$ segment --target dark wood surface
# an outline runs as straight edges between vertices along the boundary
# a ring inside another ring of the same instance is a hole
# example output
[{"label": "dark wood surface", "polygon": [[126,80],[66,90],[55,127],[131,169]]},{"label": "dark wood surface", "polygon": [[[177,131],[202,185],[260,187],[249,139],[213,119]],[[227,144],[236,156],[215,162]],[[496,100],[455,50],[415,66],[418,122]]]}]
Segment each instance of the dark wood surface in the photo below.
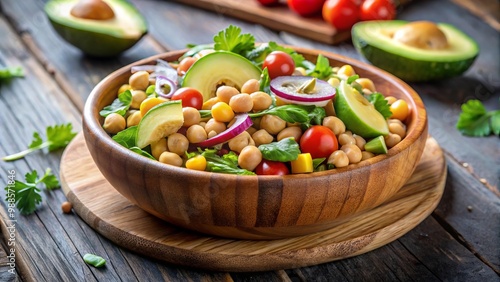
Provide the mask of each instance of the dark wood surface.
[{"label": "dark wood surface", "polygon": [[[500,141],[498,137],[474,138],[462,136],[455,128],[461,104],[471,98],[481,99],[488,109],[498,109],[500,93],[500,70],[498,22],[497,12],[480,13],[481,4],[475,5],[475,11],[469,11],[463,1],[436,0],[432,1],[418,0],[404,7],[398,17],[402,19],[439,21],[453,24],[478,41],[481,49],[480,55],[470,70],[460,77],[433,83],[414,83],[410,85],[421,95],[428,110],[430,133],[444,150],[448,168],[448,176],[443,198],[435,211],[419,225],[398,240],[366,254],[340,261],[302,268],[253,273],[234,273],[210,272],[168,264],[144,257],[119,247],[92,229],[75,214],[62,214],[60,206],[66,199],[61,189],[43,194],[43,203],[34,214],[27,216],[16,215],[16,222],[10,222],[5,201],[5,192],[0,188],[1,231],[3,238],[0,253],[0,281],[163,281],[392,281],[397,280],[440,281],[500,281]],[[97,82],[114,70],[126,64],[164,51],[184,48],[189,43],[211,43],[213,34],[231,24],[236,24],[255,35],[257,41],[270,41],[325,50],[360,59],[349,41],[336,45],[327,45],[282,32],[273,31],[256,24],[240,21],[220,13],[214,13],[167,1],[132,1],[149,20],[150,32],[141,42],[118,58],[103,60],[88,58],[61,40],[51,28],[42,10],[45,0],[1,0],[0,5],[0,66],[23,66],[27,77],[0,85],[0,104],[4,110],[0,113],[0,152],[2,156],[25,149],[34,131],[44,133],[45,127],[70,121],[78,132],[81,127],[81,109],[88,94]],[[62,150],[52,153],[36,152],[17,162],[2,162],[1,185],[6,186],[9,170],[15,170],[18,180],[31,170],[43,171],[49,167],[58,175]],[[8,225],[15,223],[16,257],[15,264],[16,276],[7,272],[10,250]],[[98,269],[87,266],[81,258],[86,253],[98,254],[109,260],[106,268]],[[497,1],[489,1],[487,7],[498,8]]]}]

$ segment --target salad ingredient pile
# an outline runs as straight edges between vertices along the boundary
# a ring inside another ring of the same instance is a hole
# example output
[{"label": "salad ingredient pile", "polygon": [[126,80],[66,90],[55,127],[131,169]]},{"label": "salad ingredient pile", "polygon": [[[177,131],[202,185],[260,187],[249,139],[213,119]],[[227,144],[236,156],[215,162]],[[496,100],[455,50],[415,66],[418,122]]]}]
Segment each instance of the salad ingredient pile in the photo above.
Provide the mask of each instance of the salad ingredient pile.
[{"label": "salad ingredient pile", "polygon": [[241,33],[239,28],[231,26],[214,37],[215,45],[197,45],[188,51],[176,62],[157,61],[157,65],[133,67],[128,83],[118,89],[114,102],[102,109],[100,113],[104,118],[103,127],[119,144],[147,157],[167,164],[196,170],[247,175],[281,175],[293,173],[307,173],[345,167],[384,153],[390,148],[398,144],[406,135],[406,121],[411,110],[406,101],[379,93],[371,79],[359,77],[351,66],[332,67],[326,57],[318,55],[316,63],[309,61],[292,49],[280,46],[273,42],[255,45],[253,36]]}]

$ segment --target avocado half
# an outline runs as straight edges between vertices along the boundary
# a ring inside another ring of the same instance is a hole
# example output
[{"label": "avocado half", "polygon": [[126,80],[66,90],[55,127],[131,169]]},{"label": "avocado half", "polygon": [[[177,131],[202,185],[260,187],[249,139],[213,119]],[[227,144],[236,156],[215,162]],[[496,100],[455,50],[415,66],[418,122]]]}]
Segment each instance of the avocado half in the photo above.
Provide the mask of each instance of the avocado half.
[{"label": "avocado half", "polygon": [[114,17],[107,20],[98,20],[79,18],[71,15],[70,10],[80,1],[76,0],[50,0],[44,7],[45,12],[49,19],[53,27],[60,36],[69,43],[78,48],[88,55],[99,57],[115,56],[130,48],[134,45],[146,34],[148,29],[146,20],[134,6],[128,2],[123,0],[104,0],[112,9],[114,13]]},{"label": "avocado half", "polygon": [[413,47],[395,40],[393,36],[397,30],[411,22],[399,20],[391,21],[372,21],[360,22],[354,25],[352,29],[352,40],[354,45],[358,52],[374,65],[391,73],[406,81],[426,81],[443,79],[459,75],[466,71],[472,64],[478,55],[479,49],[477,42],[467,35],[451,25],[443,23],[438,23],[437,26],[445,35],[448,43],[445,48],[437,49],[428,49]]}]

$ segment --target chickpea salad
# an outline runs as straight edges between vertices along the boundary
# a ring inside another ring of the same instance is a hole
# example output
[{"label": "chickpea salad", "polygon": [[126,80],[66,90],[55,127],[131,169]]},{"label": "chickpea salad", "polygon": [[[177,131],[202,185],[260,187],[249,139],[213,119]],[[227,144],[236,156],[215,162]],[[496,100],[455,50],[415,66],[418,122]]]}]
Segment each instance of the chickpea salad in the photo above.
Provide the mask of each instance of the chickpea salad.
[{"label": "chickpea salad", "polygon": [[242,34],[240,28],[232,25],[214,36],[214,44],[190,46],[189,50],[175,62],[157,61],[155,65],[133,66],[128,82],[117,90],[115,100],[99,112],[104,118],[103,129],[119,144],[139,154],[166,164],[195,170],[246,175],[279,175],[307,173],[345,167],[387,152],[406,136],[406,121],[411,111],[406,101],[378,92],[372,80],[360,77],[352,66],[332,67],[328,59],[320,54],[315,63],[307,60],[293,49],[281,46],[273,42],[256,44],[252,34]]}]

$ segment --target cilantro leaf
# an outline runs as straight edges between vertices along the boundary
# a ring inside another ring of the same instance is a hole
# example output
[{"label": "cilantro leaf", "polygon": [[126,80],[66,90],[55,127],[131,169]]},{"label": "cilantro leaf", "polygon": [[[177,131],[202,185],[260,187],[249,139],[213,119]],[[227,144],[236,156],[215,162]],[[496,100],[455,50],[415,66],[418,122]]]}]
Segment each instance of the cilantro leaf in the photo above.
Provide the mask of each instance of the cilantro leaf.
[{"label": "cilantro leaf", "polygon": [[302,54],[297,53],[293,48],[285,47],[280,45],[275,42],[271,41],[272,42],[260,44],[256,47],[250,51],[246,52],[245,57],[261,68],[265,59],[271,52],[276,51],[282,51],[290,55],[294,61],[295,66],[302,66],[305,59]]},{"label": "cilantro leaf", "polygon": [[478,137],[487,136],[492,133],[496,135],[500,135],[500,110],[492,111],[487,111],[481,101],[473,99],[468,101],[461,106],[462,111],[457,122],[456,127],[463,135]]},{"label": "cilantro leaf", "polygon": [[243,56],[246,51],[251,50],[255,47],[255,38],[250,33],[241,34],[241,28],[231,25],[214,36],[214,50],[223,50],[233,52],[239,54]]},{"label": "cilantro leaf", "polygon": [[286,162],[296,160],[301,152],[297,143],[294,138],[290,137],[291,138],[285,138],[277,142],[273,142],[268,144],[263,144],[258,147],[262,154],[263,158],[268,160],[275,161]]},{"label": "cilantro leaf", "polygon": [[265,92],[269,94],[271,93],[270,88],[270,81],[271,81],[267,67],[262,71],[259,81],[259,90],[263,92]]},{"label": "cilantro leaf", "polygon": [[392,113],[390,109],[390,107],[387,101],[384,96],[380,93],[376,92],[373,93],[365,96],[369,102],[371,102],[374,106],[377,111],[380,112],[385,119],[391,117]]},{"label": "cilantro leaf", "polygon": [[16,77],[24,77],[24,69],[23,71],[22,67],[6,67],[8,68],[4,68],[0,69],[0,81],[3,80],[7,80]]},{"label": "cilantro leaf", "polygon": [[5,187],[8,195],[12,193],[15,200],[16,206],[21,213],[22,214],[29,214],[33,213],[36,209],[37,205],[42,202],[42,198],[40,194],[41,190],[37,186],[41,183],[45,185],[48,190],[52,190],[59,187],[59,182],[56,177],[52,174],[50,169],[48,168],[42,178],[38,179],[38,174],[36,170],[25,174],[25,182],[20,181],[16,180],[13,186],[9,186]]},{"label": "cilantro leaf", "polygon": [[330,65],[329,59],[325,57],[321,54],[319,54],[317,58],[317,60],[316,64],[313,69],[309,68],[306,72],[307,76],[312,76],[321,79],[326,79],[330,77],[333,73],[332,67]]},{"label": "cilantro leaf", "polygon": [[7,161],[12,161],[20,159],[24,157],[28,154],[34,151],[42,149],[48,147],[48,151],[51,152],[57,149],[61,148],[66,147],[69,143],[77,134],[73,132],[72,123],[67,123],[69,124],[64,124],[52,126],[47,126],[46,131],[47,141],[43,142],[38,132],[33,133],[33,139],[28,148],[28,149],[11,155],[3,157],[2,160]]},{"label": "cilantro leaf", "polygon": [[217,150],[210,149],[206,149],[200,154],[204,156],[207,161],[207,165],[206,167],[207,171],[222,173],[234,174],[243,175],[253,175],[255,174],[251,171],[238,167],[237,162],[237,155],[233,152],[226,154],[222,157],[217,154]]},{"label": "cilantro leaf", "polygon": [[112,113],[117,113],[123,116],[125,115],[130,106],[132,102],[132,94],[130,90],[126,90],[118,95],[118,97],[111,103],[112,104],[105,107],[100,111],[100,115],[104,117],[108,116]]}]

